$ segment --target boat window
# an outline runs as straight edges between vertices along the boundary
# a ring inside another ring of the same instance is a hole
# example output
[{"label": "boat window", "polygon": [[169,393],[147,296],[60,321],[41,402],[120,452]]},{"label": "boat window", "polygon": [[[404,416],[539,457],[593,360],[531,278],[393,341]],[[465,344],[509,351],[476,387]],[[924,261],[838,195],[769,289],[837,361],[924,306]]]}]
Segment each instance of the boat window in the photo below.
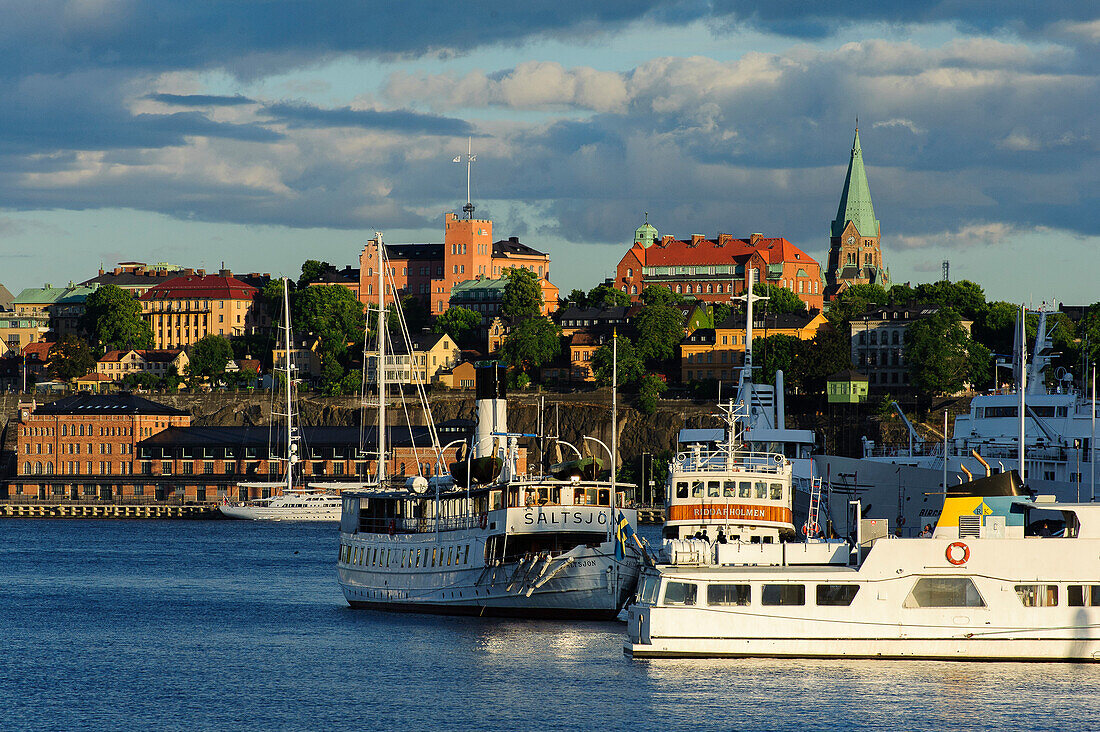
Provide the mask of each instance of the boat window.
[{"label": "boat window", "polygon": [[769,496],[771,500],[780,500],[782,497],[782,483],[770,483],[770,496]]},{"label": "boat window", "polygon": [[741,481],[739,484],[739,497],[744,498],[749,498],[751,495],[751,482],[747,481]]},{"label": "boat window", "polygon": [[704,488],[703,481],[693,481],[691,494],[693,498],[700,498],[704,496],[703,492]]},{"label": "boat window", "polygon": [[[423,565],[421,565],[421,550],[417,548],[416,555],[415,566],[419,567]],[[425,552],[425,561],[426,559],[426,550]]]},{"label": "boat window", "polygon": [[767,495],[767,482],[757,481],[755,484],[755,499],[765,499]]},{"label": "boat window", "polygon": [[736,497],[736,481],[725,481],[724,484],[723,493],[724,497]]},{"label": "boat window", "polygon": [[437,562],[437,553],[438,549],[433,547],[431,558],[431,567],[435,567]]},{"label": "boat window", "polygon": [[820,606],[850,606],[859,589],[859,585],[835,584],[820,584],[816,586],[816,604]]},{"label": "boat window", "polygon": [[638,595],[640,602],[653,604],[656,602],[659,586],[659,577],[648,575],[643,577]]},{"label": "boat window", "polygon": [[805,605],[805,586],[798,584],[765,584],[762,589],[761,598],[761,603],[766,606],[800,606]]},{"label": "boat window", "polygon": [[967,607],[985,607],[986,604],[971,579],[960,577],[925,577],[918,579],[902,606],[906,608]]},{"label": "boat window", "polygon": [[596,505],[606,506],[611,506],[610,494],[610,490],[606,489],[600,489],[598,492],[598,497],[599,503]]},{"label": "boat window", "polygon": [[1022,604],[1026,607],[1035,607],[1058,606],[1058,585],[1027,584],[1025,585],[1016,585],[1015,590]]},{"label": "boat window", "polygon": [[708,497],[713,497],[715,498],[720,496],[720,481],[708,481]]},{"label": "boat window", "polygon": [[465,551],[463,555],[462,563],[467,565],[469,558],[469,545],[468,543],[465,547]]},{"label": "boat window", "polygon": [[751,587],[747,584],[710,584],[707,588],[707,605],[726,606],[732,605],[741,606],[750,605]]},{"label": "boat window", "polygon": [[672,582],[668,582],[665,587],[664,600],[664,605],[696,605],[697,587],[694,583]]},{"label": "boat window", "polygon": [[1078,607],[1092,606],[1093,607],[1100,606],[1100,585],[1069,585],[1067,588],[1068,602],[1069,606]]},{"label": "boat window", "polygon": [[454,554],[454,546],[448,548],[447,557],[447,566],[451,566],[453,564]]}]

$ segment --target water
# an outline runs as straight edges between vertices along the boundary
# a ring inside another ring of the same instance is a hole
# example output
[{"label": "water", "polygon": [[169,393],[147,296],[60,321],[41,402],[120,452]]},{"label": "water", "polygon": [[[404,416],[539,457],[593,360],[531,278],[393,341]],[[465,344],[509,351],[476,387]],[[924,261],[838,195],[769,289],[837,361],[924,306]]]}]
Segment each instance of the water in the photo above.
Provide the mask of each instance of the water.
[{"label": "water", "polygon": [[1097,729],[1100,725],[1100,670],[1097,666],[918,662],[829,662],[808,660],[632,661],[621,654],[623,626],[613,623],[565,623],[389,614],[348,609],[334,579],[337,534],[332,526],[241,522],[1,521],[0,531],[0,730],[424,730],[806,730],[811,729],[996,730]]}]

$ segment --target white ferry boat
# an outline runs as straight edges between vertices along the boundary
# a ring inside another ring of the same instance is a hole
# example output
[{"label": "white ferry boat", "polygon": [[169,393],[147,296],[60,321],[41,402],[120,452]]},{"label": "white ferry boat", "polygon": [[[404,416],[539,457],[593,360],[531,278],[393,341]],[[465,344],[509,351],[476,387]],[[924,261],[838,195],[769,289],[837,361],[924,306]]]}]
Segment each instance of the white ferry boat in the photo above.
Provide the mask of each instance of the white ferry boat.
[{"label": "white ferry boat", "polygon": [[984,495],[983,483],[1016,477],[1012,472],[958,487],[948,496],[932,538],[891,538],[885,521],[858,520],[855,540],[770,544],[711,544],[695,540],[666,543],[665,563],[643,570],[637,600],[628,607],[628,638],[623,650],[634,657],[768,656],[1043,661],[1100,661],[1100,503],[1062,503],[1013,495]]},{"label": "white ferry boat", "polygon": [[[680,430],[675,458],[670,462],[666,493],[666,520],[663,531],[665,539],[687,539],[698,535],[732,541],[771,543],[795,537],[796,525],[791,509],[797,491],[808,499],[815,492],[811,455],[815,444],[813,431],[786,428],[782,373],[777,371],[775,387],[754,383],[752,375],[753,302],[767,298],[756,296],[751,289],[739,299],[746,301],[747,330],[744,361],[735,397],[718,405],[726,428]],[[802,522],[808,532],[810,524]]]},{"label": "white ferry boat", "polygon": [[[477,384],[478,429],[463,466],[452,466],[452,475],[416,476],[396,486],[385,477],[385,444],[379,444],[378,478],[369,490],[344,491],[337,572],[345,598],[352,607],[450,614],[526,616],[562,618],[615,618],[633,593],[644,551],[635,538],[636,510],[627,508],[629,487],[615,484],[613,459],[610,480],[583,480],[579,474],[563,479],[547,476],[525,477],[519,472],[518,440],[527,436],[508,432],[503,370],[497,366],[479,369]],[[379,398],[379,424],[385,424],[385,398]],[[385,369],[379,371],[379,394],[385,395]],[[380,339],[379,357],[384,364],[385,338]],[[384,333],[384,300],[378,330]],[[608,453],[615,455],[614,440]]]},{"label": "white ferry boat", "polygon": [[[234,501],[226,500],[218,505],[219,512],[230,519],[282,521],[339,521],[342,504],[337,494],[295,485],[296,467],[300,460],[300,431],[294,421],[294,378],[291,351],[291,333],[287,279],[283,278],[284,300],[284,326],[286,362],[285,373],[285,414],[279,415],[285,417],[286,433],[286,451],[284,476],[283,481],[242,483],[238,486],[243,499],[253,490],[264,490],[264,497]],[[267,491],[280,491],[268,497]]]}]

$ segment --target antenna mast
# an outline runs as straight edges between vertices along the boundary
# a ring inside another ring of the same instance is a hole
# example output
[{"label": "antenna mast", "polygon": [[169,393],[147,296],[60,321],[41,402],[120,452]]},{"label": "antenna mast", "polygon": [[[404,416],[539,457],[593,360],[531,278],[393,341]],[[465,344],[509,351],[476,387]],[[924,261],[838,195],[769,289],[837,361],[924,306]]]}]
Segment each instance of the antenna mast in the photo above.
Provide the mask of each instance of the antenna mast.
[{"label": "antenna mast", "polygon": [[[472,163],[476,161],[476,155],[472,153],[472,137],[468,137],[468,151],[466,156],[467,178],[467,200],[463,209],[467,219],[472,218],[472,214],[475,208],[471,201],[471,171]],[[459,155],[454,158],[452,162],[457,163],[463,162],[463,155]]]}]

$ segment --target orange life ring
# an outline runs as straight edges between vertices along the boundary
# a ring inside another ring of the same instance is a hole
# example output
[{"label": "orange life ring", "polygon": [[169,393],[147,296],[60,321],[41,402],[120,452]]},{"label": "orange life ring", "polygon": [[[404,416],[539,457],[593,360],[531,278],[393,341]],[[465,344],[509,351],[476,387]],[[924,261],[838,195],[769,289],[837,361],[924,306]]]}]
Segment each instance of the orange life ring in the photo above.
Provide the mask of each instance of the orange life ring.
[{"label": "orange life ring", "polygon": [[479,524],[481,529],[485,529],[488,523],[487,518],[487,513],[482,513],[479,518]]},{"label": "orange life ring", "polygon": [[810,536],[811,533],[816,534],[817,532],[817,528],[816,524],[812,524],[808,521],[802,525],[802,533],[806,536]]},{"label": "orange life ring", "polygon": [[[970,551],[967,545],[962,542],[953,542],[946,547],[945,554],[947,561],[953,565],[958,566],[965,564],[970,557]],[[962,549],[962,557],[956,560],[954,553],[955,549]]]}]

